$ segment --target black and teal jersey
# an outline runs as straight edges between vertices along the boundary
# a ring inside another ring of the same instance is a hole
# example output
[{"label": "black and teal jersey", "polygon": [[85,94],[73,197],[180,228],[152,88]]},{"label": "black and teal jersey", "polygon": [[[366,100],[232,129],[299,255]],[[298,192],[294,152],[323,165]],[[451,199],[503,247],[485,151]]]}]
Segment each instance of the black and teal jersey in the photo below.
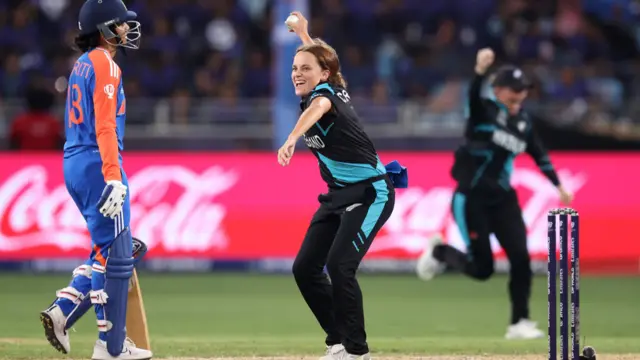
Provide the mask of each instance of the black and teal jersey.
[{"label": "black and teal jersey", "polygon": [[468,116],[464,138],[464,143],[455,151],[455,162],[451,171],[451,175],[458,183],[459,189],[464,190],[480,189],[487,190],[511,190],[510,179],[513,168],[513,162],[516,156],[524,152],[528,153],[533,158],[540,169],[555,186],[559,185],[559,180],[546,151],[534,130],[530,114],[523,110],[515,115],[510,115],[505,106],[495,100],[481,97],[481,89],[485,77],[476,75],[470,84],[469,93]]},{"label": "black and teal jersey", "polygon": [[322,178],[331,187],[339,187],[377,177],[386,174],[386,170],[380,160],[372,142],[365,132],[355,111],[350,101],[350,97],[346,89],[324,82],[317,85],[310,94],[301,99],[300,107],[303,112],[314,99],[320,96],[325,97],[331,101],[332,107],[330,111],[323,115],[321,119],[304,134],[304,140],[307,146],[318,159]]}]

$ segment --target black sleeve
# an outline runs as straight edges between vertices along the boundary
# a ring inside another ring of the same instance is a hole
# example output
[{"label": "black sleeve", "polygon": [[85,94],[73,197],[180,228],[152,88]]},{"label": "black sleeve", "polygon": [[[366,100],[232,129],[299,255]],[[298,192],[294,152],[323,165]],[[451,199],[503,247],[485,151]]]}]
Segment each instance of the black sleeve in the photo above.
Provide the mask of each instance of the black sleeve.
[{"label": "black sleeve", "polygon": [[328,113],[331,115],[337,115],[336,108],[336,97],[332,91],[323,88],[323,89],[314,90],[308,97],[305,105],[305,109],[309,107],[313,100],[319,97],[325,97],[331,101],[332,106]]},{"label": "black sleeve", "polygon": [[327,98],[333,102],[332,93],[330,90],[326,89],[321,89],[315,90],[307,97],[306,107],[308,107],[315,98],[322,96]]},{"label": "black sleeve", "polygon": [[475,74],[470,84],[468,91],[469,121],[475,122],[479,122],[486,118],[486,114],[485,103],[481,96],[481,92],[482,86],[486,77],[485,75],[481,75]]},{"label": "black sleeve", "polygon": [[532,128],[529,133],[526,152],[533,158],[539,168],[544,174],[556,187],[560,185],[560,182],[556,172],[551,162],[547,151],[542,144],[539,138]]}]

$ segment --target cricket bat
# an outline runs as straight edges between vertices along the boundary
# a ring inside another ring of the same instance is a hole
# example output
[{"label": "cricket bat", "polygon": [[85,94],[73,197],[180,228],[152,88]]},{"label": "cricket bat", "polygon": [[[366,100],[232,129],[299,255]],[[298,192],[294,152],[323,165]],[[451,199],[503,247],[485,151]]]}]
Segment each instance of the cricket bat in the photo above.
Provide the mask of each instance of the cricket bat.
[{"label": "cricket bat", "polygon": [[135,343],[136,347],[152,351],[151,350],[145,309],[144,305],[138,277],[135,268],[133,274],[130,280],[130,284],[128,296],[126,319],[126,324],[127,336]]}]

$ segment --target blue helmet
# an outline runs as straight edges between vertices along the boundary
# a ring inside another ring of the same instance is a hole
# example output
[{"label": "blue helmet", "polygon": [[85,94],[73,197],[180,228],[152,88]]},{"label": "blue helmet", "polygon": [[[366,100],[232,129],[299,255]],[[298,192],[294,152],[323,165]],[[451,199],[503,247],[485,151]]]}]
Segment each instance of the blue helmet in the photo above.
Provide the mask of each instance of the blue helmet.
[{"label": "blue helmet", "polygon": [[[100,32],[107,41],[114,40],[113,45],[134,49],[138,49],[141,35],[140,23],[136,21],[137,15],[134,11],[129,11],[122,0],[87,0],[80,9],[78,25],[79,29],[81,35],[87,35],[96,32]],[[130,27],[124,34],[118,35],[116,27],[126,22]]]}]

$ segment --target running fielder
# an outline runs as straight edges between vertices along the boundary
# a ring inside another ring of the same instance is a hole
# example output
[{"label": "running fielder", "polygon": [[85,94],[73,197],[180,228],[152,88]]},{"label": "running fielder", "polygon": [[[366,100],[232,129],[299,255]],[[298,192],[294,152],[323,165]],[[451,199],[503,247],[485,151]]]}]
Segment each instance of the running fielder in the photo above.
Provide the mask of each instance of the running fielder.
[{"label": "running fielder", "polygon": [[449,245],[442,244],[441,236],[432,239],[418,261],[416,270],[419,277],[425,280],[431,279],[444,263],[477,280],[487,280],[494,272],[494,259],[490,244],[490,234],[494,232],[510,263],[509,293],[511,302],[511,322],[505,337],[509,339],[525,339],[540,338],[545,335],[529,317],[529,302],[532,278],[525,225],[515,190],[510,186],[510,177],[515,157],[525,152],[532,156],[539,168],[556,188],[562,202],[568,205],[574,197],[563,188],[546,151],[532,128],[533,124],[527,111],[521,108],[532,84],[521,70],[513,66],[504,66],[498,69],[492,84],[495,97],[490,99],[481,98],[481,88],[495,55],[490,48],[478,51],[474,77],[469,88],[469,114],[464,143],[455,153],[455,162],[451,173],[457,184],[452,203],[452,213],[469,252],[464,253]]},{"label": "running fielder", "polygon": [[121,167],[126,108],[120,68],[113,60],[119,48],[137,49],[140,36],[140,25],[134,12],[129,11],[121,0],[88,0],[82,6],[79,16],[79,34],[75,41],[82,54],[76,62],[69,78],[65,115],[66,131],[63,166],[67,190],[85,219],[91,237],[92,249],[88,260],[74,270],[70,284],[56,292],[57,300],[40,314],[47,339],[53,347],[65,354],[71,350],[67,329],[93,305],[97,318],[98,336],[91,359],[103,360],[116,358],[126,360],[151,359],[151,351],[137,348],[126,336],[125,326],[129,280],[132,275],[135,260],[132,253],[132,238],[129,227],[130,213],[127,176]]}]

